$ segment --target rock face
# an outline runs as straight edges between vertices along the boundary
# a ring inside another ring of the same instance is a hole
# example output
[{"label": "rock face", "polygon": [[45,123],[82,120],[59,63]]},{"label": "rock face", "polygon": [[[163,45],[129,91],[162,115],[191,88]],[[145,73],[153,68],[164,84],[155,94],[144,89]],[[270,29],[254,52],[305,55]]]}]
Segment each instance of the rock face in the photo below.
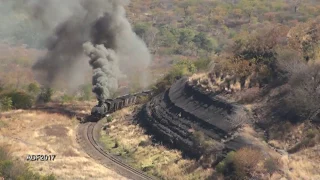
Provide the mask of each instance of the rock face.
[{"label": "rock face", "polygon": [[194,132],[202,132],[206,138],[213,142],[217,156],[222,155],[231,150],[235,150],[247,145],[252,144],[241,136],[237,136],[236,129],[233,125],[232,120],[230,115],[240,106],[230,103],[220,98],[215,94],[202,92],[188,83],[187,78],[183,78],[178,81],[167,91],[155,97],[148,103],[145,106],[140,113],[140,120],[142,124],[146,125],[148,129],[156,138],[173,146],[191,155],[200,156],[202,153],[199,146],[199,142],[195,139]]}]

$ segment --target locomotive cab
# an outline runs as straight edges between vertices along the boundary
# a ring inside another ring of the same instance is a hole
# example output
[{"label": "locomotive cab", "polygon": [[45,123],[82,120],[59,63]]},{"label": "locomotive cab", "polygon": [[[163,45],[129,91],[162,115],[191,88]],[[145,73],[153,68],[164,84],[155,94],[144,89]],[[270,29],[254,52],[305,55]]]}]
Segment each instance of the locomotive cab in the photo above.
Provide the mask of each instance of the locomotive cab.
[{"label": "locomotive cab", "polygon": [[96,117],[104,117],[105,115],[105,113],[108,108],[107,104],[106,104],[101,101],[99,101],[98,105],[96,105],[93,109],[92,107],[91,114],[92,115]]}]

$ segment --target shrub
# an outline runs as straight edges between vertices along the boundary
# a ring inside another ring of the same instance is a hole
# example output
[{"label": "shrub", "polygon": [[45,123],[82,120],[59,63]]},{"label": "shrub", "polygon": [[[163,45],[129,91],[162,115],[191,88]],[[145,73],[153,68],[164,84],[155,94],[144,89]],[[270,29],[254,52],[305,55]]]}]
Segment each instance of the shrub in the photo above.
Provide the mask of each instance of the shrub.
[{"label": "shrub", "polygon": [[201,33],[198,34],[194,36],[193,41],[198,48],[201,49],[202,49],[209,52],[213,51],[218,45],[217,46],[217,41],[215,39],[211,38],[209,38],[206,34],[201,32]]},{"label": "shrub", "polygon": [[40,90],[41,90],[39,86],[35,83],[30,83],[27,88],[28,92],[33,95],[35,95],[39,94]]},{"label": "shrub", "polygon": [[75,100],[75,97],[71,95],[64,94],[61,98],[62,103],[67,103],[72,101]]},{"label": "shrub", "polygon": [[174,62],[173,67],[170,71],[164,78],[157,82],[155,86],[152,88],[154,92],[154,95],[156,95],[164,91],[177,80],[181,78],[186,75],[190,75],[196,72],[197,70],[194,64],[189,60],[179,60]]},{"label": "shrub", "polygon": [[138,146],[145,147],[151,145],[152,145],[152,141],[148,140],[142,140],[138,145]]},{"label": "shrub", "polygon": [[220,162],[219,163],[216,167],[217,172],[221,174],[228,174],[228,172],[231,168],[233,160],[235,153],[236,152],[233,151],[229,152],[224,160]]},{"label": "shrub", "polygon": [[185,29],[180,29],[179,32],[179,38],[178,42],[180,45],[185,44],[191,43],[195,35],[195,33],[192,29],[184,28]]},{"label": "shrub", "polygon": [[288,150],[289,153],[295,153],[307,147],[313,147],[318,143],[320,142],[320,134],[318,130],[314,129],[309,129],[306,133],[305,137],[298,143]]},{"label": "shrub", "polygon": [[255,174],[260,174],[258,173],[264,172],[265,168],[269,173],[272,173],[277,170],[278,166],[277,162],[273,159],[269,159],[265,160],[263,154],[257,149],[255,149],[251,147],[244,147],[235,152],[229,152],[224,160],[219,163],[216,167],[217,172],[222,174],[229,179],[247,179],[254,178]]},{"label": "shrub", "polygon": [[194,64],[195,66],[198,71],[203,70],[205,71],[209,69],[209,66],[211,62],[211,59],[207,58],[200,58],[200,59],[195,61]]},{"label": "shrub", "polygon": [[311,120],[319,114],[320,110],[318,105],[320,102],[320,75],[319,71],[320,69],[320,65],[312,63],[305,62],[303,58],[296,52],[292,50],[288,49],[278,54],[277,66],[282,72],[282,74],[287,83],[288,87],[283,92],[283,98],[279,99],[277,104],[272,103],[272,101],[268,104],[271,108],[271,111],[275,110],[278,115],[286,118],[293,122],[302,121],[309,119]]},{"label": "shrub", "polygon": [[222,144],[207,136],[202,132],[200,131],[195,131],[193,134],[193,142],[195,147],[194,148],[198,149],[201,156],[200,161],[199,161],[202,166],[206,168],[212,167],[213,163],[215,163],[217,159],[216,160],[216,155],[217,153],[222,151],[223,147],[223,145]]},{"label": "shrub", "polygon": [[320,65],[307,66],[309,65],[302,65],[301,68],[295,69],[292,73],[289,78],[289,84],[291,88],[288,94],[285,98],[285,105],[289,110],[293,117],[299,117],[295,120],[301,120],[310,119],[314,116],[319,112],[320,96]]},{"label": "shrub", "polygon": [[271,174],[272,174],[279,169],[279,165],[277,161],[272,158],[268,158],[264,163],[264,166],[268,173]]},{"label": "shrub", "polygon": [[43,102],[46,103],[50,102],[52,100],[53,90],[52,88],[42,88],[41,91],[40,96],[39,94],[38,100]]},{"label": "shrub", "polygon": [[12,108],[19,109],[26,109],[31,108],[34,103],[34,98],[30,95],[24,92],[14,91],[13,92],[5,93],[1,95],[0,99],[5,99],[8,101],[6,102],[5,102],[8,107],[10,107],[10,99],[12,102]]},{"label": "shrub", "polygon": [[242,177],[244,178],[249,176],[250,177],[252,172],[256,172],[258,169],[258,164],[262,159],[263,161],[263,157],[260,151],[256,149],[250,148],[242,148],[236,152],[233,158],[233,163],[237,177]]},{"label": "shrub", "polygon": [[160,39],[162,40],[161,44],[162,46],[171,47],[175,47],[178,43],[179,37],[179,33],[177,29],[167,26],[160,28],[160,34],[161,38]]},{"label": "shrub", "polygon": [[144,35],[147,31],[149,27],[149,24],[143,23],[137,23],[139,24],[135,24],[133,28],[135,33],[141,38],[143,38]]},{"label": "shrub", "polygon": [[113,121],[113,117],[112,116],[108,116],[107,119],[108,124],[109,123]]},{"label": "shrub", "polygon": [[13,105],[12,100],[10,97],[2,97],[4,98],[0,99],[0,110],[3,111],[7,111],[11,109],[12,109],[12,103]]},{"label": "shrub", "polygon": [[220,161],[216,167],[216,171],[221,174],[224,174],[224,172],[226,168],[226,162],[225,161],[221,161],[221,163]]},{"label": "shrub", "polygon": [[1,176],[3,176],[5,178],[10,178],[10,173],[13,167],[13,162],[9,160],[4,160],[0,162],[0,168]]}]

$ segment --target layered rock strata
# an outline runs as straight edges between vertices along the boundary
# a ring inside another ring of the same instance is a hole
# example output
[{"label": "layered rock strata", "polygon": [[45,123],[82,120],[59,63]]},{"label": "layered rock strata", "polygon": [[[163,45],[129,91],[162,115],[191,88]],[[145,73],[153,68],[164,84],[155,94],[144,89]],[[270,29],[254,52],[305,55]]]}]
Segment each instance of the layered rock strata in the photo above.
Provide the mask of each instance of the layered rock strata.
[{"label": "layered rock strata", "polygon": [[188,83],[187,78],[182,78],[175,83],[169,90],[155,97],[148,103],[145,106],[140,113],[140,120],[156,138],[173,146],[191,155],[201,156],[202,151],[198,144],[200,144],[195,137],[195,132],[202,132],[207,140],[212,141],[214,145],[213,150],[218,156],[222,155],[231,150],[236,150],[244,146],[251,145],[251,142],[237,133],[233,122],[232,115],[240,106],[228,102],[219,97],[219,95],[214,93],[206,93]]}]

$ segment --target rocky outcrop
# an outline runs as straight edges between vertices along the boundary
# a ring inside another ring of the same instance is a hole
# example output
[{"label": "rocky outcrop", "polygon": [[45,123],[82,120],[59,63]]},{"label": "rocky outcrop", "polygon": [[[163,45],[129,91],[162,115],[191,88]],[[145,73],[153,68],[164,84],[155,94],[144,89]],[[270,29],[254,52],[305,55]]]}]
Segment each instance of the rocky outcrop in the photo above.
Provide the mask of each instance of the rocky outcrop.
[{"label": "rocky outcrop", "polygon": [[200,147],[198,147],[199,143],[195,137],[195,132],[202,132],[206,138],[213,142],[217,155],[222,155],[231,150],[235,150],[251,143],[244,138],[237,135],[233,121],[230,117],[240,107],[225,100],[219,97],[219,95],[214,93],[206,93],[188,83],[187,78],[182,78],[175,83],[169,90],[155,97],[148,103],[145,106],[140,113],[140,120],[156,138],[173,146],[189,154],[193,155],[200,156],[202,152]]}]

